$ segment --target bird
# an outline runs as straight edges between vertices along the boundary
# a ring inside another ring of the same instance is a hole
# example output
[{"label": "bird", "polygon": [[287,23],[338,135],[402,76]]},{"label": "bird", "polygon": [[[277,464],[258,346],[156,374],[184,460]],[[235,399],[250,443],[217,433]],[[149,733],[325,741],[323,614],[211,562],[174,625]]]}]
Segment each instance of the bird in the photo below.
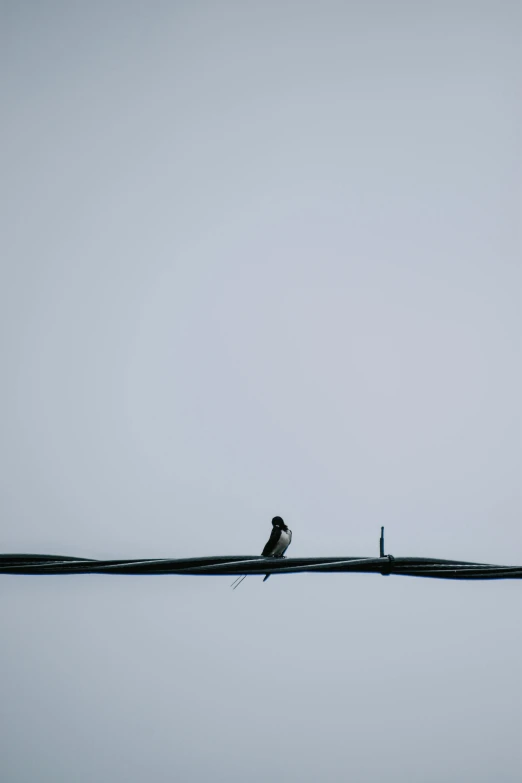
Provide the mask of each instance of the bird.
[{"label": "bird", "polygon": [[267,557],[282,557],[290,544],[292,539],[292,533],[279,515],[272,519],[272,530],[269,539],[262,552],[262,556]]},{"label": "bird", "polygon": [[[284,522],[280,516],[275,516],[272,520],[272,529],[271,534],[262,552],[262,557],[272,557],[276,558],[283,557],[291,542],[292,538],[292,532]],[[233,582],[231,586],[236,589],[246,576],[246,574]],[[270,574],[264,576],[263,582],[269,578]]]},{"label": "bird", "polygon": [[[292,538],[292,532],[284,522],[280,516],[277,516],[272,519],[272,530],[269,539],[262,552],[262,556],[267,557],[283,557],[291,542]],[[262,582],[264,582],[269,578],[270,574],[266,574]]]}]

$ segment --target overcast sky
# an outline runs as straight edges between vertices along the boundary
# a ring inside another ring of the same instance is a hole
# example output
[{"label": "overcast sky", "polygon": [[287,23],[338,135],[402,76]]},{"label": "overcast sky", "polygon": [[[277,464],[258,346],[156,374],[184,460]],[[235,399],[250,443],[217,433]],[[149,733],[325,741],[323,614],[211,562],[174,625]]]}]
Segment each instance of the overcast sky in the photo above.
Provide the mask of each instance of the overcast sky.
[{"label": "overcast sky", "polygon": [[[90,557],[155,557],[261,553],[274,514],[282,515],[295,534],[288,555],[376,556],[381,524],[391,553],[521,565],[521,338],[519,50],[520,4],[514,0],[430,2],[225,2],[67,2],[3,0],[0,4],[3,155],[0,281],[0,551],[52,553]],[[517,582],[456,583],[372,575],[296,575],[247,579],[234,593],[228,577],[0,576],[0,753],[4,783],[188,782],[265,783],[456,781],[516,783],[522,778],[521,585]]]}]

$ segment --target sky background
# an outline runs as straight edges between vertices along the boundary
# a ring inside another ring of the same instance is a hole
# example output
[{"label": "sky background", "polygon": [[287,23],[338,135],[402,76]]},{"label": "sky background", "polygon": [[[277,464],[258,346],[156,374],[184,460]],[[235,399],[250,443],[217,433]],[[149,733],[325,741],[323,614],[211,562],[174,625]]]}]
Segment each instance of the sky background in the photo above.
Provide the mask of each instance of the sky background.
[{"label": "sky background", "polygon": [[[520,4],[514,0],[432,2],[67,2],[3,0],[1,8],[2,214],[0,277],[0,551],[51,553],[89,557],[170,557],[261,552],[274,514],[281,514],[295,534],[288,555],[376,556],[381,524],[390,553],[522,565],[520,166]],[[314,574],[248,579],[233,593],[228,577],[0,576],[0,753],[4,783],[206,782],[471,781],[517,783],[522,777],[521,585],[517,582],[463,583],[381,576]]]}]

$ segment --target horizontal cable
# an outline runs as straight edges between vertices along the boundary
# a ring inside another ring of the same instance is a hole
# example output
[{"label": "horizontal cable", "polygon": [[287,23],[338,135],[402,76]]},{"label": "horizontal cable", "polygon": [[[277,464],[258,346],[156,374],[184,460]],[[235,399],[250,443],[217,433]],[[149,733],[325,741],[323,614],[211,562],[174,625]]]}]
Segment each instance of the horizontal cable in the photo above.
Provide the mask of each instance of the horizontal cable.
[{"label": "horizontal cable", "polygon": [[522,579],[522,566],[508,566],[428,558],[382,556],[363,558],[356,557],[284,558],[245,556],[224,556],[171,559],[123,559],[99,560],[52,555],[26,554],[0,554],[0,573],[11,574],[77,574],[88,573],[133,574],[224,575],[228,576],[272,574],[347,572],[392,574],[443,579]]}]

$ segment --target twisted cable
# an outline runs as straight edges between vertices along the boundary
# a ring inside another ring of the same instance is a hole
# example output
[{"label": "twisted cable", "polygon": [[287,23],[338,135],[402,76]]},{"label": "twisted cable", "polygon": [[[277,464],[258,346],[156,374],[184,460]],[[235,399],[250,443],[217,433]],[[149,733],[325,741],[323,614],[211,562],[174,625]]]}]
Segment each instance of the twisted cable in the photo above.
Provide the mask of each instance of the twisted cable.
[{"label": "twisted cable", "polygon": [[123,559],[101,560],[54,555],[26,554],[0,554],[0,574],[25,574],[34,575],[57,574],[108,574],[159,575],[163,574],[221,576],[311,573],[372,573],[444,579],[484,580],[499,579],[522,579],[522,566],[510,566],[431,558],[381,556],[377,557],[328,557],[282,558],[247,556],[215,556],[175,559]]}]

